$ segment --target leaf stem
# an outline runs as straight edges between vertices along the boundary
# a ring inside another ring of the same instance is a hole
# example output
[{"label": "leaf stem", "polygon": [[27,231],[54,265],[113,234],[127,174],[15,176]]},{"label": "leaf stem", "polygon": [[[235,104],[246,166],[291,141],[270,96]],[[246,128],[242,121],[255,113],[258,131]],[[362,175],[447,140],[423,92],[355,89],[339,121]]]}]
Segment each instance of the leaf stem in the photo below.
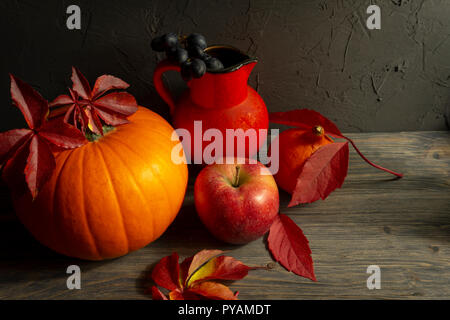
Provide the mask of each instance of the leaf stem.
[{"label": "leaf stem", "polygon": [[349,138],[345,136],[340,136],[350,142],[353,147],[358,154],[359,154],[362,159],[370,165],[376,168],[394,175],[400,178],[404,176],[403,175],[402,173],[398,173],[388,169],[380,166],[372,162],[363,155],[356,146],[354,142]]},{"label": "leaf stem", "polygon": [[240,168],[239,166],[234,167],[236,168],[236,174],[234,178],[233,187],[237,187],[239,186],[239,182]]}]

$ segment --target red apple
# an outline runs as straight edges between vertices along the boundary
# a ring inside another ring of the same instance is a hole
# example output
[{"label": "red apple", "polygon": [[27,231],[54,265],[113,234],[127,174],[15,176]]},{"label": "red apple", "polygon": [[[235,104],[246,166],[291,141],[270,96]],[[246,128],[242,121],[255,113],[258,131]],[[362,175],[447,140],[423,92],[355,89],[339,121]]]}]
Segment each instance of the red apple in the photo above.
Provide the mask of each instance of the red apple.
[{"label": "red apple", "polygon": [[255,164],[213,164],[206,167],[200,172],[195,182],[194,193],[195,207],[202,222],[215,237],[226,242],[234,244],[244,244],[259,238],[267,232],[278,213],[279,207],[279,195],[276,183],[270,171],[259,162]]}]

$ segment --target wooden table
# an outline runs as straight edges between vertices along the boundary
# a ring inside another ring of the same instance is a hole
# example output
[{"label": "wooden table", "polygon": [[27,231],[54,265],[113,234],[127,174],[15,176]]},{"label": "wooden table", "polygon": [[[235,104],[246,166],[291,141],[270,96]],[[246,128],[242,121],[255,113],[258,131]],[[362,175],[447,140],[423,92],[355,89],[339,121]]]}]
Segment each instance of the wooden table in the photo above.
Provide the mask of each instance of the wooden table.
[{"label": "wooden table", "polygon": [[[231,284],[232,290],[240,290],[240,299],[428,299],[433,298],[450,299],[450,132],[405,132],[398,133],[349,134],[369,159],[405,174],[404,179],[396,179],[369,166],[351,150],[349,174],[342,188],[331,194],[326,200],[303,206],[287,209],[289,195],[281,193],[281,212],[288,214],[303,230],[310,242],[318,282],[313,282],[288,272],[277,264],[273,270],[254,270],[244,279]],[[0,223],[0,299],[150,299],[145,290],[150,284],[149,271],[159,259],[176,251],[184,258],[204,248],[230,250],[229,254],[250,265],[264,265],[273,262],[263,239],[241,246],[226,245],[212,238],[197,218],[193,205],[193,177],[191,177],[184,205],[176,220],[160,239],[146,247],[121,258],[102,262],[89,262],[60,256],[43,247],[30,236],[10,211],[8,193],[2,192]],[[80,265],[82,273],[82,290],[68,290],[66,286],[66,267],[72,264]],[[378,265],[381,269],[381,289],[369,290],[365,283],[370,274],[366,273],[368,265]]]}]

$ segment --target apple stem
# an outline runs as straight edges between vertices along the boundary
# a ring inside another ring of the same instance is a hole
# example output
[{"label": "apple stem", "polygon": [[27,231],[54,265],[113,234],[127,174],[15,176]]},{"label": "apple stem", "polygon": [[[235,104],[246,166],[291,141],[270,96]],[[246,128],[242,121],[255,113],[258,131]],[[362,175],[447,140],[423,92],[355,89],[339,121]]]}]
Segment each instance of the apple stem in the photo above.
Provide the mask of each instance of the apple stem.
[{"label": "apple stem", "polygon": [[236,166],[236,173],[233,184],[234,187],[238,187],[239,185],[239,179],[240,167],[238,166]]}]

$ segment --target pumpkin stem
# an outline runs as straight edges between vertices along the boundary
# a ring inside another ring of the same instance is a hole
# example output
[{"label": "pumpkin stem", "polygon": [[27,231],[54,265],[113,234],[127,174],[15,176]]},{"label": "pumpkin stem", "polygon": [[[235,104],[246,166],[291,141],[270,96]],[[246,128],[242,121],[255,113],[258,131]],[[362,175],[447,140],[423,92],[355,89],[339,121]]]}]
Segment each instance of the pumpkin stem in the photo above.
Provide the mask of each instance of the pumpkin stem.
[{"label": "pumpkin stem", "polygon": [[96,141],[107,134],[115,129],[115,127],[113,126],[104,125],[102,128],[103,128],[103,135],[96,134],[93,132],[89,130],[86,130],[85,136],[88,141],[92,142]]},{"label": "pumpkin stem", "polygon": [[318,136],[323,136],[324,134],[324,130],[322,126],[318,125],[317,125],[312,128],[313,133]]},{"label": "pumpkin stem", "polygon": [[236,174],[234,178],[233,187],[237,187],[239,186],[239,182],[240,168],[239,166],[236,166]]}]

